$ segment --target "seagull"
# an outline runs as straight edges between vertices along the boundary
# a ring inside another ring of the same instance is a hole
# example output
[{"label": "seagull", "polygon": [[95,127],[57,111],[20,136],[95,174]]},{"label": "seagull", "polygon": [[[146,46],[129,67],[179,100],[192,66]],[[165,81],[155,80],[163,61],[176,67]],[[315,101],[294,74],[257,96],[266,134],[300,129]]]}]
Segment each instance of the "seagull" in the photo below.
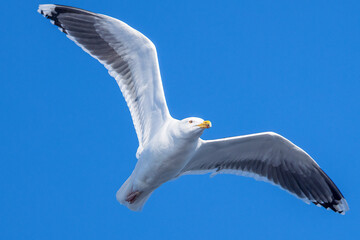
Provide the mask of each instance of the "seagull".
[{"label": "seagull", "polygon": [[161,79],[156,49],[154,45],[147,37],[120,20],[104,15],[73,7],[51,4],[43,4],[39,6],[38,12],[47,18],[72,40],[86,52],[103,64],[111,76],[116,80],[129,108],[139,143],[136,155],[138,161],[132,173],[116,193],[116,197],[119,202],[134,211],[140,211],[154,190],[167,181],[189,174],[201,174],[212,173],[212,175],[227,173],[253,177],[258,180],[266,181],[278,186],[306,202],[315,204],[342,214],[349,210],[347,202],[338,188],[328,176],[312,158],[303,150],[279,134],[272,132],[266,132],[213,140],[204,140],[200,138],[204,130],[212,127],[211,122],[195,117],[189,117],[182,120],[178,120],[171,117],[166,102]]}]

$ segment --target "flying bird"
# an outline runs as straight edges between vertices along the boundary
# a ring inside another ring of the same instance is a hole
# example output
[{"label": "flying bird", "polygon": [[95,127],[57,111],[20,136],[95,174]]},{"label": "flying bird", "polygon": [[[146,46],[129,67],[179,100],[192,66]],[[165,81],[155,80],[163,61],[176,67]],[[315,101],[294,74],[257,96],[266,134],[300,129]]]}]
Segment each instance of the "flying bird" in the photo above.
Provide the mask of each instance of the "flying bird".
[{"label": "flying bird", "polygon": [[204,130],[211,127],[211,122],[195,117],[191,117],[180,120],[172,118],[167,106],[163,89],[155,46],[147,37],[120,20],[104,15],[72,7],[52,4],[39,5],[38,12],[47,18],[72,40],[86,52],[103,64],[111,76],[115,78],[128,105],[139,142],[139,146],[136,153],[137,163],[132,173],[117,192],[116,197],[120,203],[135,211],[140,211],[154,190],[166,182],[186,174],[223,173],[229,173],[253,177],[260,180],[271,182],[308,203],[312,203],[342,214],[349,210],[348,204],[340,191],[329,177],[307,153],[279,134],[269,132],[212,140],[204,140],[200,138]]}]

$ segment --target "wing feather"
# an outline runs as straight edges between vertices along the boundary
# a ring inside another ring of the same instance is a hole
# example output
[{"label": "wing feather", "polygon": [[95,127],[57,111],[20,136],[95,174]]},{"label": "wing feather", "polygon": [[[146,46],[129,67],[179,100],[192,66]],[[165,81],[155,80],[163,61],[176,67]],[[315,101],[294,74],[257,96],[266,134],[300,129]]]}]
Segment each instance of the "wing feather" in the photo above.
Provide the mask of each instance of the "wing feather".
[{"label": "wing feather", "polygon": [[345,199],[337,187],[313,159],[308,154],[286,139],[275,133],[268,132],[237,137],[208,141],[202,141],[195,154],[183,170],[182,174],[203,173],[212,172],[213,174],[226,173],[231,173],[245,176],[249,176],[275,184],[306,202],[313,202],[313,203],[343,214],[349,209]]},{"label": "wing feather", "polygon": [[109,70],[109,74],[116,79],[129,108],[137,135],[139,142],[138,156],[143,148],[164,123],[171,117],[166,104],[158,63],[156,48],[152,42],[139,32],[119,20],[103,15],[72,7],[50,4],[39,5],[39,12],[47,18],[63,32],[86,52],[98,60]]}]

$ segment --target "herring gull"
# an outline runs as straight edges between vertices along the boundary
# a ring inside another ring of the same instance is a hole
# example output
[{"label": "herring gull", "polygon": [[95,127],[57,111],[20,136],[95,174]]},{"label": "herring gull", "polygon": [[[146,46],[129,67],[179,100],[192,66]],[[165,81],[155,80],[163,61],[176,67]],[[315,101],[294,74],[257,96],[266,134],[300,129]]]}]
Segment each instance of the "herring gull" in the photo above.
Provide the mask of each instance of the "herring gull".
[{"label": "herring gull", "polygon": [[195,117],[191,117],[180,120],[172,118],[167,107],[160,75],[156,49],[153,43],[142,34],[121,21],[111,17],[68,6],[49,4],[44,4],[39,6],[38,12],[47,18],[79,46],[107,68],[111,76],[115,78],[128,105],[139,142],[139,146],[136,153],[137,163],[132,173],[118,191],[116,195],[118,201],[132,210],[137,211],[141,210],[152,192],[164,183],[170,180],[186,174],[221,173],[229,173],[252,177],[273,183],[308,203],[312,203],[334,211],[343,214],[349,209],[346,200],[333,182],[312,158],[304,151],[279,134],[268,132],[214,140],[204,140],[200,138],[204,130],[211,127],[211,122]]}]

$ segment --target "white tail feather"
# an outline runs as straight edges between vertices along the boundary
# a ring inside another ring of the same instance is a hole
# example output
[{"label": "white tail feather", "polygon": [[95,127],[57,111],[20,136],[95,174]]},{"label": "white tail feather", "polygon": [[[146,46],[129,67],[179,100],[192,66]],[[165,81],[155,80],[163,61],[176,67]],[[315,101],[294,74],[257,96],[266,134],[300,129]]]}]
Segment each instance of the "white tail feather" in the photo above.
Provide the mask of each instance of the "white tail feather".
[{"label": "white tail feather", "polygon": [[154,189],[150,191],[146,191],[142,192],[141,193],[135,200],[132,204],[126,201],[127,196],[132,192],[133,192],[132,186],[131,175],[124,183],[116,193],[116,197],[119,203],[129,208],[130,210],[135,211],[141,211],[146,202],[152,193]]}]

